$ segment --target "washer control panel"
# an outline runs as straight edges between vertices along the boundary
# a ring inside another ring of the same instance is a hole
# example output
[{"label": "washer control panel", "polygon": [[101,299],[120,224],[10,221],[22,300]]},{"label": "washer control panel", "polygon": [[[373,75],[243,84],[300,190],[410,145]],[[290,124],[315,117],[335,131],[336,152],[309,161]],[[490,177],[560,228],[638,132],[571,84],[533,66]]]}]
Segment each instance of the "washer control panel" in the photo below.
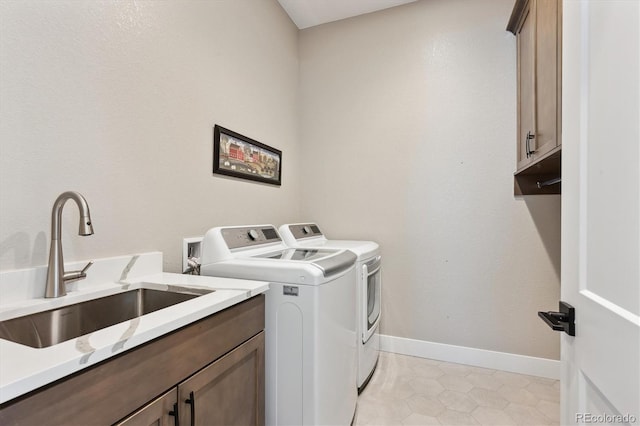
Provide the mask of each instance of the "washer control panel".
[{"label": "washer control panel", "polygon": [[323,234],[317,225],[313,223],[307,224],[299,224],[289,225],[289,229],[296,240],[303,238],[312,237],[322,236]]},{"label": "washer control panel", "polygon": [[221,230],[223,238],[229,249],[254,246],[267,243],[281,242],[280,237],[275,228],[270,225],[265,226],[241,227],[225,228]]}]

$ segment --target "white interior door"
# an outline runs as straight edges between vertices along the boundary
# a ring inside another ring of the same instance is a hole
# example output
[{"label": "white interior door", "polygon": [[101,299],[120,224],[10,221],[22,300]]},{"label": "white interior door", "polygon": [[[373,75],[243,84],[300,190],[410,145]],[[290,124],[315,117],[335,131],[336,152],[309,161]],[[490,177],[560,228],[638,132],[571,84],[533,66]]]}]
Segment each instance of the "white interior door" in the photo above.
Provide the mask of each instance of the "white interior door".
[{"label": "white interior door", "polygon": [[564,0],[563,13],[563,80],[562,249],[562,299],[576,308],[576,336],[562,335],[562,369],[561,418],[563,424],[640,424],[640,174],[640,32],[640,0]]}]

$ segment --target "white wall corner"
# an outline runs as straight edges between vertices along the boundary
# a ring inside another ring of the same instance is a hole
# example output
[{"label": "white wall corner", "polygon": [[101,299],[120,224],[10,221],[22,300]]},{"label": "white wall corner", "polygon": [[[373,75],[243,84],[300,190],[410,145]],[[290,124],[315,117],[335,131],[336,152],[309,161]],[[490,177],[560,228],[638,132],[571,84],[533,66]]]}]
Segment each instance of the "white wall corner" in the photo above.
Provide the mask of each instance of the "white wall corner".
[{"label": "white wall corner", "polygon": [[380,335],[380,349],[383,351],[412,356],[493,369],[559,380],[561,361],[555,360],[480,349],[432,342],[385,335]]}]

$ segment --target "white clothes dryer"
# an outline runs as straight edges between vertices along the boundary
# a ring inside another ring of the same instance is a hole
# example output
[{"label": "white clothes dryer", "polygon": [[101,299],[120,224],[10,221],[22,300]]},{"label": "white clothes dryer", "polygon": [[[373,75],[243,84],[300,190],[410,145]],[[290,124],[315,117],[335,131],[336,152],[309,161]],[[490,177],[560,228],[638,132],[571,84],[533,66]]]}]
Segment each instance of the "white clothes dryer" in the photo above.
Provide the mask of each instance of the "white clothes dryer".
[{"label": "white clothes dryer", "polygon": [[357,255],[356,272],[356,320],[357,324],[356,331],[357,363],[358,367],[357,376],[357,384],[358,392],[361,392],[368,383],[375,370],[378,360],[380,343],[379,330],[379,325],[381,317],[381,287],[382,283],[381,268],[381,258],[379,245],[372,241],[334,240],[327,239],[316,223],[298,223],[281,225],[278,230],[284,242],[291,247],[325,249],[347,249]]},{"label": "white clothes dryer", "polygon": [[355,314],[353,308],[355,301],[355,255],[347,250],[313,249],[296,249],[285,246],[273,225],[211,228],[202,240],[201,275],[261,280],[270,282],[270,289],[265,295],[265,420],[267,425],[347,425],[352,422],[356,407],[357,392],[353,384],[356,378]]}]

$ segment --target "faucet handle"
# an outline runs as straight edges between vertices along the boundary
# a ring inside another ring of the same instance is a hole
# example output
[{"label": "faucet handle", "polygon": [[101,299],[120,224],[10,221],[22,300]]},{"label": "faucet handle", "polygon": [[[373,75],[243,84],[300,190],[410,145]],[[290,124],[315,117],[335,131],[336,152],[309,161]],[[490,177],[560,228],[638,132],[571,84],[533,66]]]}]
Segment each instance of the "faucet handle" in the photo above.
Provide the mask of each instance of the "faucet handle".
[{"label": "faucet handle", "polygon": [[93,261],[89,261],[85,267],[80,271],[82,275],[86,275],[86,271],[92,266],[94,262]]},{"label": "faucet handle", "polygon": [[63,276],[64,283],[65,282],[70,282],[83,279],[86,278],[86,271],[93,265],[93,261],[91,261],[80,271],[73,271],[65,272]]}]

